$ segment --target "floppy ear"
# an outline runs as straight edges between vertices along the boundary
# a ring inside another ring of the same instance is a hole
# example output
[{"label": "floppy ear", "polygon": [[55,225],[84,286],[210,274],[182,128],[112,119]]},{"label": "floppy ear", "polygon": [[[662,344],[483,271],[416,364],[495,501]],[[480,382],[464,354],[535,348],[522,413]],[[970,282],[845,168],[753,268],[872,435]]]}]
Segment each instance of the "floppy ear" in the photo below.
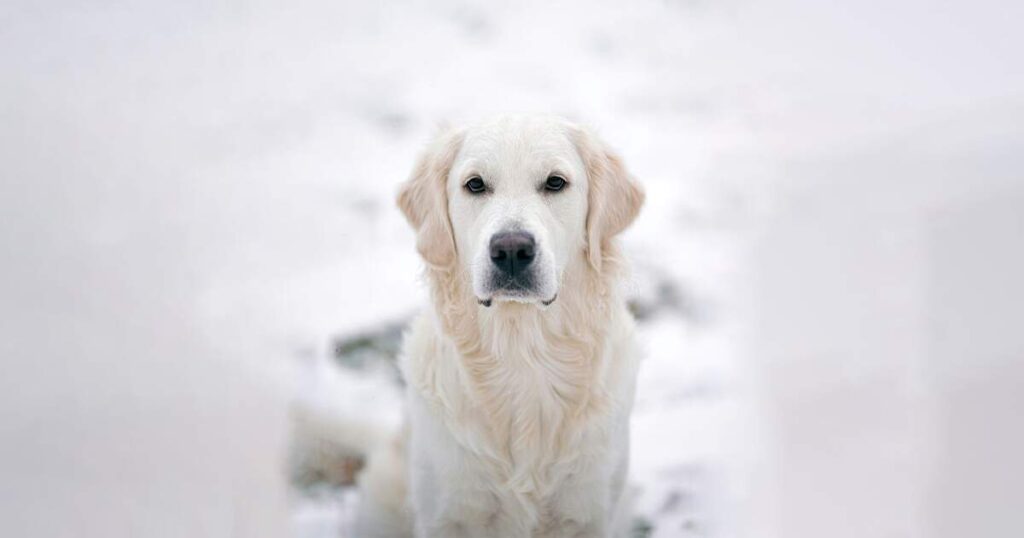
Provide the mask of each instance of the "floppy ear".
[{"label": "floppy ear", "polygon": [[590,265],[600,273],[605,255],[611,255],[613,251],[612,239],[632,223],[643,204],[645,196],[641,187],[626,170],[620,157],[608,148],[606,144],[585,129],[579,129],[576,134],[576,145],[586,168],[589,184],[587,226],[587,254]]},{"label": "floppy ear", "polygon": [[417,234],[417,249],[428,265],[434,267],[448,267],[454,262],[456,253],[454,237],[449,217],[446,187],[447,176],[461,144],[462,136],[460,132],[448,130],[439,134],[420,157],[410,177],[402,186],[396,202]]}]

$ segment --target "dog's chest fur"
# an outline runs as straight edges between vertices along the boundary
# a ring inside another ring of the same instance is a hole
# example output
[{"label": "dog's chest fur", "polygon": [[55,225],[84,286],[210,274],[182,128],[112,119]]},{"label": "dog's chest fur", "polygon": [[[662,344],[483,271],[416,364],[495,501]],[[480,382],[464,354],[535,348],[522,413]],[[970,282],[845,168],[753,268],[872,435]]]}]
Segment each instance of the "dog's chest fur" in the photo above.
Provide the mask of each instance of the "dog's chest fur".
[{"label": "dog's chest fur", "polygon": [[480,404],[466,424],[487,438],[489,451],[511,488],[517,491],[530,492],[539,497],[545,497],[552,488],[573,466],[574,460],[581,455],[579,442],[590,420],[598,413],[599,398],[593,382],[594,369],[576,367],[587,362],[600,360],[589,346],[579,342],[557,341],[533,341],[533,335],[518,333],[516,328],[506,328],[507,334],[496,335],[498,351],[477,357],[467,384],[471,391],[471,398]]},{"label": "dog's chest fur", "polygon": [[491,325],[481,332],[480,342],[471,353],[463,354],[428,329],[423,336],[436,340],[430,348],[438,353],[433,357],[411,357],[406,367],[406,374],[460,446],[480,459],[493,474],[497,485],[543,498],[550,490],[552,483],[571,470],[573,461],[581,455],[578,444],[589,422],[601,412],[605,400],[598,377],[604,346],[572,338],[526,320],[505,320]]},{"label": "dog's chest fur", "polygon": [[565,479],[607,455],[609,415],[618,407],[611,404],[607,386],[609,347],[606,337],[587,330],[574,334],[563,327],[542,323],[535,316],[494,318],[479,322],[478,338],[461,353],[456,344],[441,335],[435,319],[427,315],[417,323],[407,338],[429,340],[413,347],[432,351],[419,357],[406,357],[404,368],[407,379],[457,445],[478,464],[496,494],[513,493],[518,504],[528,504],[527,510],[540,516]]}]

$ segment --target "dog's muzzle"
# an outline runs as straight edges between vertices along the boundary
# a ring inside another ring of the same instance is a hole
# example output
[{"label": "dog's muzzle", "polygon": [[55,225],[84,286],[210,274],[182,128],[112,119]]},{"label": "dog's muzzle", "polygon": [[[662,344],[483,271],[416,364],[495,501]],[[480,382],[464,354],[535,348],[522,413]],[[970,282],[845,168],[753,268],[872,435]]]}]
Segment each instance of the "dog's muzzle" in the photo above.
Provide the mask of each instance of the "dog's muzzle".
[{"label": "dog's muzzle", "polygon": [[[535,260],[539,257],[535,236],[527,231],[516,230],[495,233],[489,241],[488,253],[491,264],[487,288],[495,295],[500,295],[515,300],[527,299],[538,294],[538,280]],[[478,300],[481,305],[488,307],[492,305],[492,297]],[[557,294],[550,299],[541,301],[545,306],[549,305],[557,298]]]}]

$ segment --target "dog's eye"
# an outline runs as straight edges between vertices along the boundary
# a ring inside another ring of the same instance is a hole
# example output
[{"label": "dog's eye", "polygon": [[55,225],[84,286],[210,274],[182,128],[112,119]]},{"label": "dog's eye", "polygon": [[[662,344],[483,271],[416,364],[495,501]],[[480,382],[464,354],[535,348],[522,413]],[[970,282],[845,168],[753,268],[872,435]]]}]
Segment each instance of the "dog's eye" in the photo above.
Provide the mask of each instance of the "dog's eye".
[{"label": "dog's eye", "polygon": [[556,192],[561,190],[565,187],[567,183],[565,179],[561,177],[556,175],[551,175],[546,181],[544,187],[547,190]]},{"label": "dog's eye", "polygon": [[479,177],[473,177],[467,181],[464,186],[470,193],[477,194],[483,193],[486,189],[486,185],[483,180]]}]

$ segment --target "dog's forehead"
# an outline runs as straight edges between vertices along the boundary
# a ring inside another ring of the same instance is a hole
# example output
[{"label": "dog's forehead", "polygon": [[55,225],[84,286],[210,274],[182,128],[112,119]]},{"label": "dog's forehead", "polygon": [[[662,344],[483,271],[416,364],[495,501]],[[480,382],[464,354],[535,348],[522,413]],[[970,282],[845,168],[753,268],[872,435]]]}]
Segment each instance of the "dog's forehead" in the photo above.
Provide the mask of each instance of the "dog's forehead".
[{"label": "dog's forehead", "polygon": [[563,167],[578,164],[580,160],[568,128],[565,124],[550,120],[530,118],[510,118],[472,126],[466,130],[458,160],[465,166],[484,170]]}]

